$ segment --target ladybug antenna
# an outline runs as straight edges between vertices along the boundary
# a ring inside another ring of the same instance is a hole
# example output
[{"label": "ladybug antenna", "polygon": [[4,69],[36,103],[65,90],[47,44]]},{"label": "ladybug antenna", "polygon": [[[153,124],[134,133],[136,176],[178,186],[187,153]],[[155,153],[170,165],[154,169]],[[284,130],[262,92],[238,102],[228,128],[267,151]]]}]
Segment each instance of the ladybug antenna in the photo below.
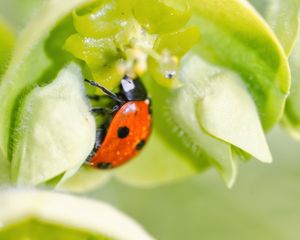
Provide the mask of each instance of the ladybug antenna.
[{"label": "ladybug antenna", "polygon": [[92,86],[99,88],[112,99],[122,104],[125,103],[123,102],[125,101],[120,98],[115,94],[99,84],[97,82],[86,79],[84,80]]}]

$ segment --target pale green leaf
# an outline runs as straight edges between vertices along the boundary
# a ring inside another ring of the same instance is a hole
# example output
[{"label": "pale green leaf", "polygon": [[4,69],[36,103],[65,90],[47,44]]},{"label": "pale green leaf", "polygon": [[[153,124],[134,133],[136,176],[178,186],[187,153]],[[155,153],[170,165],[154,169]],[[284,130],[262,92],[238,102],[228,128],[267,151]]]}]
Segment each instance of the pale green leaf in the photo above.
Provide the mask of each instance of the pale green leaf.
[{"label": "pale green leaf", "polygon": [[44,87],[38,87],[31,92],[25,99],[22,108],[19,113],[20,121],[16,127],[17,131],[14,134],[13,138],[17,140],[14,145],[14,149],[12,157],[12,180],[20,185],[37,185],[80,165],[85,161],[86,157],[91,151],[94,145],[96,128],[94,119],[89,110],[89,106],[86,101],[85,93],[83,85],[83,79],[78,66],[71,64],[61,71],[56,79],[50,84]]},{"label": "pale green leaf", "polygon": [[[239,148],[255,157],[262,162],[271,162],[272,159],[265,137],[254,102],[243,83],[240,77],[236,74],[228,70],[209,65],[196,56],[190,56],[185,64],[185,68],[182,73],[182,75],[196,97],[198,94],[198,102],[196,110],[198,118],[203,128],[208,132],[217,138],[227,142]],[[202,86],[197,90],[195,86]]]},{"label": "pale green leaf", "polygon": [[[212,136],[208,134],[205,130],[200,124],[197,118],[197,103],[199,100],[199,96],[195,94],[192,89],[190,89],[188,85],[181,89],[172,100],[173,105],[172,110],[173,117],[176,124],[182,128],[186,135],[185,137],[191,140],[192,148],[191,146],[191,151],[204,151],[210,158],[210,162],[216,169],[224,179],[229,187],[234,183],[236,175],[237,168],[232,158],[231,148],[229,144]],[[189,83],[192,83],[193,79],[188,79]],[[184,68],[182,74],[186,74]],[[193,161],[197,161],[196,157]]]},{"label": "pale green leaf", "polygon": [[[7,236],[17,236],[22,239],[57,239],[50,237],[53,235],[60,239],[98,239],[133,240],[149,240],[153,239],[139,224],[127,216],[111,206],[105,203],[63,194],[43,191],[27,191],[8,190],[0,192],[0,223],[1,221],[0,236],[1,239],[12,239]],[[29,229],[34,229],[41,225],[42,232],[37,231],[20,231],[22,228],[22,224],[26,226],[26,221],[29,221]],[[52,226],[52,231],[47,231],[47,226]],[[76,233],[82,237],[77,238]],[[31,226],[30,220],[34,220]]]},{"label": "pale green leaf", "polygon": [[[0,149],[3,153],[3,160],[8,158],[11,125],[15,123],[11,120],[14,118],[15,109],[18,105],[24,94],[38,82],[41,81],[42,74],[47,71],[45,78],[42,78],[42,81],[50,81],[61,67],[65,58],[61,53],[59,48],[55,49],[55,45],[60,41],[64,42],[64,34],[68,34],[70,30],[65,26],[65,30],[52,33],[52,37],[59,36],[57,39],[47,42],[49,34],[56,24],[76,7],[89,1],[83,0],[66,1],[52,0],[44,3],[44,4],[38,15],[31,21],[21,35],[16,45],[15,54],[14,54],[10,65],[0,84],[0,99],[1,103],[0,116]],[[45,52],[45,48],[46,43],[57,52]],[[61,54],[59,59],[57,59],[57,54]],[[53,55],[55,56],[55,60],[52,59]]]}]

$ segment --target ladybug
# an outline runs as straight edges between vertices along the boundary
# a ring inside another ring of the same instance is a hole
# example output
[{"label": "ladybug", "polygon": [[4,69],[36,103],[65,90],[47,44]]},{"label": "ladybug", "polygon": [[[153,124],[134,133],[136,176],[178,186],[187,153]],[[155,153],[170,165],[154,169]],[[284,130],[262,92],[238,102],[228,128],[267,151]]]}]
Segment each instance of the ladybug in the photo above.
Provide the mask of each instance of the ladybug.
[{"label": "ladybug", "polygon": [[152,122],[150,100],[144,86],[139,78],[133,79],[126,76],[121,80],[120,87],[120,92],[116,94],[110,91],[96,82],[85,79],[89,84],[101,89],[107,96],[116,102],[116,104],[112,109],[98,108],[91,109],[93,113],[104,114],[108,113],[109,117],[105,121],[97,130],[96,142],[93,150],[87,159],[87,163],[95,168],[104,169],[109,169],[117,167],[127,162],[139,153],[146,143],[150,135]]}]

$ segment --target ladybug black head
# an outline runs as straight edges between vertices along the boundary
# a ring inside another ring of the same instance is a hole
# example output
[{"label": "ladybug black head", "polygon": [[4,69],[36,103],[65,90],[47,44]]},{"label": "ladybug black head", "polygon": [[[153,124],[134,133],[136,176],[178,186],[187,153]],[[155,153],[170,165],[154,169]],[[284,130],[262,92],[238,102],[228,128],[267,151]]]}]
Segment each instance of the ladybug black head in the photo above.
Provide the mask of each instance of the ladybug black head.
[{"label": "ladybug black head", "polygon": [[135,80],[132,79],[127,76],[125,76],[121,81],[121,91],[126,99],[126,100],[131,101],[135,100],[138,101],[142,101],[147,99],[148,98],[146,89],[143,84],[139,78],[133,79]]}]

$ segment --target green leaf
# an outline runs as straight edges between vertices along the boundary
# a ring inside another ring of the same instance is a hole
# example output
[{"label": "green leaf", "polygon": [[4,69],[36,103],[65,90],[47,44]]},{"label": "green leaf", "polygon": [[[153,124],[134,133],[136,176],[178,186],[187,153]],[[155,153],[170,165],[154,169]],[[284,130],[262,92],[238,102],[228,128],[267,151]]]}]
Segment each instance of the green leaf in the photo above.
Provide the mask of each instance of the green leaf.
[{"label": "green leaf", "polygon": [[300,86],[299,82],[300,74],[299,70],[300,68],[299,62],[300,42],[299,20],[300,2],[296,0],[278,1],[280,0],[264,1],[257,2],[259,1],[252,0],[251,2],[261,13],[265,18],[275,32],[277,36],[280,40],[285,50],[287,55],[291,55],[289,59],[292,76],[292,84],[290,94],[287,101],[284,116],[282,122],[283,127],[296,139],[300,139],[300,110],[299,106],[300,96]]},{"label": "green leaf", "polygon": [[287,59],[283,50],[277,39],[270,29],[247,2],[234,0],[229,1],[207,0],[192,0],[192,7],[194,11],[194,17],[191,24],[200,26],[201,33],[201,38],[198,47],[194,50],[207,60],[235,71],[240,74],[255,102],[264,130],[268,130],[278,122],[282,115],[285,102],[289,89],[290,83],[290,74]]},{"label": "green leaf", "polygon": [[[1,78],[9,63],[14,45],[15,43],[15,37],[12,31],[6,22],[0,18],[0,81],[1,83]],[[5,160],[4,156],[5,156],[4,152],[0,149],[0,182],[3,183],[8,183],[10,178],[10,168],[9,163]]]},{"label": "green leaf", "polygon": [[9,67],[2,79],[0,83],[0,99],[1,103],[0,116],[0,144],[1,160],[7,165],[11,158],[11,152],[10,143],[13,139],[10,131],[14,131],[15,118],[17,118],[18,108],[26,94],[39,83],[45,83],[54,79],[59,69],[63,67],[68,58],[61,50],[62,44],[65,40],[67,34],[68,37],[73,29],[71,23],[68,19],[61,22],[62,28],[58,25],[55,29],[56,24],[60,21],[76,7],[89,1],[81,0],[77,0],[70,2],[63,2],[56,0],[51,0],[44,4],[38,15],[29,23],[27,27],[20,36]]},{"label": "green leaf", "polygon": [[249,2],[253,4],[255,8],[259,11],[266,20],[275,33],[279,39],[287,55],[290,55],[297,37],[299,28],[299,6],[300,2],[297,0],[250,0]]},{"label": "green leaf", "polygon": [[83,86],[83,79],[79,68],[75,65],[71,64],[61,71],[56,79],[50,84],[44,87],[38,87],[31,92],[25,99],[23,105],[19,111],[19,120],[16,124],[16,129],[18,129],[13,135],[14,140],[12,160],[12,180],[20,185],[36,185],[44,182],[82,164],[94,146],[96,129],[95,125],[95,121],[89,110],[89,106],[86,101],[85,92]]},{"label": "green leaf", "polygon": [[300,32],[299,30],[299,35],[292,53],[289,59],[292,73],[292,86],[289,98],[288,98],[285,110],[285,114],[282,122],[287,131],[294,137],[300,141],[300,84]]},{"label": "green leaf", "polygon": [[300,42],[299,37],[300,33],[299,29],[300,25],[300,20],[299,16],[300,10],[300,0],[292,0],[282,1],[278,0],[262,1],[252,0],[250,1],[263,16],[276,34],[285,50],[286,54],[290,56],[289,60],[292,76],[292,84],[290,94],[287,101],[285,111],[282,122],[283,127],[296,139],[300,139],[300,108],[298,107],[300,98],[300,87],[299,80],[300,76],[299,69],[300,68],[299,61]]},{"label": "green leaf", "polygon": [[[122,180],[135,185],[152,185],[175,180],[201,172],[212,166],[216,168],[230,187],[235,180],[237,172],[237,161],[247,158],[249,154],[265,162],[270,162],[271,157],[262,131],[271,129],[281,118],[290,83],[289,68],[285,54],[275,35],[252,7],[244,1],[232,0],[226,2],[217,0],[190,0],[191,6],[186,5],[187,1],[178,1],[184,5],[177,5],[175,0],[161,2],[167,3],[165,10],[171,7],[179,10],[174,16],[171,11],[165,22],[172,20],[172,27],[162,26],[165,33],[183,26],[191,12],[192,18],[184,29],[194,29],[187,34],[200,33],[200,40],[190,52],[198,61],[183,61],[178,74],[183,84],[177,89],[168,89],[161,86],[145,73],[144,79],[153,103],[153,133],[143,152],[135,159],[119,169],[110,171]],[[14,171],[22,170],[21,150],[27,138],[32,140],[32,133],[18,135],[18,127],[24,117],[21,107],[28,108],[26,96],[38,85],[43,85],[53,81],[58,71],[74,57],[61,49],[67,39],[72,42],[68,45],[76,57],[86,61],[91,59],[95,69],[89,69],[91,76],[98,67],[98,61],[114,38],[109,38],[100,53],[93,56],[92,46],[84,46],[85,37],[75,32],[71,15],[66,16],[74,7],[84,2],[83,0],[70,3],[51,0],[45,7],[38,18],[30,24],[17,48],[13,61],[0,87],[0,97],[3,107],[0,111],[0,148],[4,155],[4,159],[13,160],[17,167]],[[121,57],[123,51],[131,42],[130,26],[136,26],[134,30],[140,30],[136,20],[132,19],[134,25],[128,25],[125,31],[117,39],[116,49],[108,53],[99,64],[106,63],[109,56],[118,64],[118,58],[126,59],[127,55]],[[61,167],[51,167],[49,172],[56,170],[43,179],[59,185],[67,178],[76,172],[80,164],[79,160],[70,165]],[[160,24],[151,18],[158,12],[151,12],[144,5],[140,7],[147,15],[139,14],[138,21],[146,26],[151,23],[156,28]],[[103,36],[94,29],[83,28],[85,21],[74,27],[94,36]],[[142,44],[142,48],[138,49],[143,57],[149,53],[154,57],[158,54]],[[26,171],[20,182],[31,178],[32,183],[39,183],[42,179],[34,179],[37,170],[29,178]],[[186,43],[184,35],[171,33],[165,36],[179,37],[180,42]],[[99,79],[110,79],[111,75],[98,70]],[[91,180],[98,174],[86,174],[91,176],[80,188],[90,184]],[[138,41],[145,41],[145,34],[140,33]],[[78,20],[82,16],[80,11],[74,15]],[[200,57],[211,64],[199,63]],[[203,94],[209,88],[213,90],[211,94]],[[219,77],[212,75],[214,71],[221,73]],[[76,178],[81,179],[80,174],[73,178],[76,186]],[[119,16],[120,11],[116,10],[113,16]],[[165,37],[163,47],[170,40]],[[134,66],[134,57],[128,62]],[[14,172],[14,179],[21,174]],[[198,41],[198,35],[190,41]],[[84,43],[78,49],[77,42]],[[132,14],[137,17],[136,7]],[[173,21],[178,15],[180,22]],[[247,108],[247,115],[241,112]],[[30,95],[34,101],[37,96]],[[240,110],[235,112],[233,106]],[[34,129],[33,125],[27,131]],[[116,7],[109,2],[109,6]],[[244,128],[250,124],[249,129]],[[103,174],[99,172],[100,179]]]},{"label": "green leaf", "polygon": [[1,77],[6,69],[8,64],[11,57],[12,52],[15,42],[15,37],[13,32],[9,25],[3,20],[2,20],[0,16],[0,80],[1,82]]},{"label": "green leaf", "polygon": [[114,208],[105,203],[63,194],[38,191],[2,191],[0,195],[0,220],[1,224],[0,233],[0,238],[4,240],[19,239],[29,239],[36,240],[40,239],[75,240],[84,240],[88,239],[103,240],[115,239],[130,240],[148,240],[153,239],[139,224]]}]

